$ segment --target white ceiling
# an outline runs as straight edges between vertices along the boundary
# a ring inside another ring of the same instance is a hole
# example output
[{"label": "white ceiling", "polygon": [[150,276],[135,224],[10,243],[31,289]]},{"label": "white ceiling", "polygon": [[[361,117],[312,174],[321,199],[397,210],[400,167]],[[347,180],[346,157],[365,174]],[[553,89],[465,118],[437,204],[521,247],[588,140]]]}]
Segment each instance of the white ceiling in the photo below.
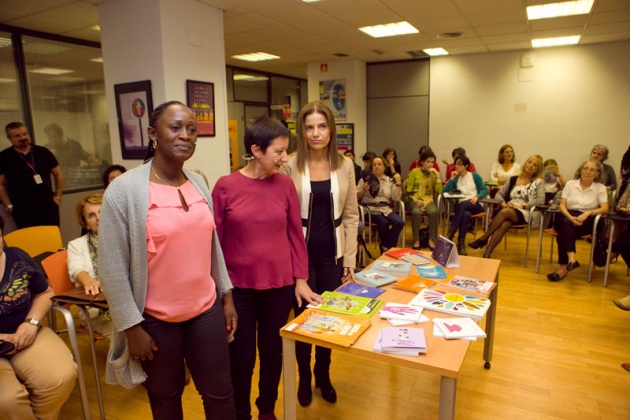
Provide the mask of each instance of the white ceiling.
[{"label": "white ceiling", "polygon": [[[630,39],[630,0],[596,0],[592,12],[588,15],[540,20],[529,22],[526,17],[525,6],[550,3],[558,0],[326,0],[307,4],[299,0],[197,0],[224,10],[225,49],[227,64],[307,79],[306,69],[309,62],[328,62],[338,59],[335,54],[345,54],[351,59],[373,62],[411,59],[409,52],[435,47],[444,47],[451,55],[482,53],[511,50],[527,50],[531,48],[530,39],[574,35],[581,35],[580,44],[621,41]],[[108,0],[1,0],[0,5],[0,23],[12,26],[99,42],[99,32],[89,28],[98,23],[97,3]],[[419,34],[376,39],[361,32],[356,28],[369,25],[397,22],[405,20],[420,30]],[[232,59],[232,55],[259,51],[278,55],[282,59],[256,63]],[[460,39],[441,40],[436,38],[440,32],[464,32]]]}]

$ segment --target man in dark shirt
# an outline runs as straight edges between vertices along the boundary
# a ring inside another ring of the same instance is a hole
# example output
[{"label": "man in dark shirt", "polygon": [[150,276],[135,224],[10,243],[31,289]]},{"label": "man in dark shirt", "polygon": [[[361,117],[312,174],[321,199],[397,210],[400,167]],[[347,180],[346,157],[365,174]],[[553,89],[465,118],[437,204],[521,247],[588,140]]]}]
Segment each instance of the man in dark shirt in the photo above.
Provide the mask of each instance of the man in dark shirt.
[{"label": "man in dark shirt", "polygon": [[[12,214],[18,228],[42,225],[59,225],[59,207],[63,190],[63,176],[57,160],[49,150],[43,147],[31,144],[31,140],[27,129],[21,122],[12,122],[5,127],[5,131],[12,146],[0,152],[0,199],[8,210]],[[53,194],[51,174],[55,182],[55,191]]]},{"label": "man in dark shirt", "polygon": [[48,148],[56,157],[62,170],[66,173],[66,168],[76,168],[80,166],[82,161],[90,165],[99,163],[95,157],[84,150],[80,143],[76,140],[67,138],[59,125],[53,123],[46,126],[44,131],[50,142],[43,147]]}]

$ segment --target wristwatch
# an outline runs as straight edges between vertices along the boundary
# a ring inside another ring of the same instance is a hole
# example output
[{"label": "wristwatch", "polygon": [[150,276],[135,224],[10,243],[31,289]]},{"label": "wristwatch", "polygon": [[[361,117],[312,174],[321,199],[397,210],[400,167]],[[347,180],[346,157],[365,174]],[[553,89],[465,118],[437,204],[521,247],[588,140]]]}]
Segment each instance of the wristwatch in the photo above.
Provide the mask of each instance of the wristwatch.
[{"label": "wristwatch", "polygon": [[36,326],[38,329],[41,328],[41,322],[38,320],[34,318],[26,318],[23,323],[27,323]]}]

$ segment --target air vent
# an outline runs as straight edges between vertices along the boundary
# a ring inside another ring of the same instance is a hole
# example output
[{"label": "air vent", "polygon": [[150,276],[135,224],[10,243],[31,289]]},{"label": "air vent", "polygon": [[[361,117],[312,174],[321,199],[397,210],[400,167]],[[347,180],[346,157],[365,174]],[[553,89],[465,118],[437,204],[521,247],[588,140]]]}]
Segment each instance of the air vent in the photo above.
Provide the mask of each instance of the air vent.
[{"label": "air vent", "polygon": [[384,51],[383,50],[375,49],[373,50],[372,51],[372,52],[378,55],[380,55],[384,54]]},{"label": "air vent", "polygon": [[463,36],[465,34],[462,32],[445,32],[437,34],[436,38],[439,39],[450,39],[459,38]]},{"label": "air vent", "polygon": [[350,55],[343,53],[334,53],[333,55],[337,57],[347,57]]}]

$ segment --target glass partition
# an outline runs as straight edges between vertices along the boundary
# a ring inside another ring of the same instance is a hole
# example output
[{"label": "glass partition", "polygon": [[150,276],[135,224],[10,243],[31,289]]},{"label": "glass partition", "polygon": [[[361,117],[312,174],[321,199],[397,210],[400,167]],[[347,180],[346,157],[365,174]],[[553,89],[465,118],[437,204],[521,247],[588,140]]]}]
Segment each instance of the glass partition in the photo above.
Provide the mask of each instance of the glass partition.
[{"label": "glass partition", "polygon": [[4,133],[4,127],[9,123],[15,121],[23,121],[24,117],[20,96],[20,92],[16,67],[13,51],[11,35],[4,32],[0,32],[0,125],[2,128],[2,134],[0,134],[0,151],[11,146]]}]

